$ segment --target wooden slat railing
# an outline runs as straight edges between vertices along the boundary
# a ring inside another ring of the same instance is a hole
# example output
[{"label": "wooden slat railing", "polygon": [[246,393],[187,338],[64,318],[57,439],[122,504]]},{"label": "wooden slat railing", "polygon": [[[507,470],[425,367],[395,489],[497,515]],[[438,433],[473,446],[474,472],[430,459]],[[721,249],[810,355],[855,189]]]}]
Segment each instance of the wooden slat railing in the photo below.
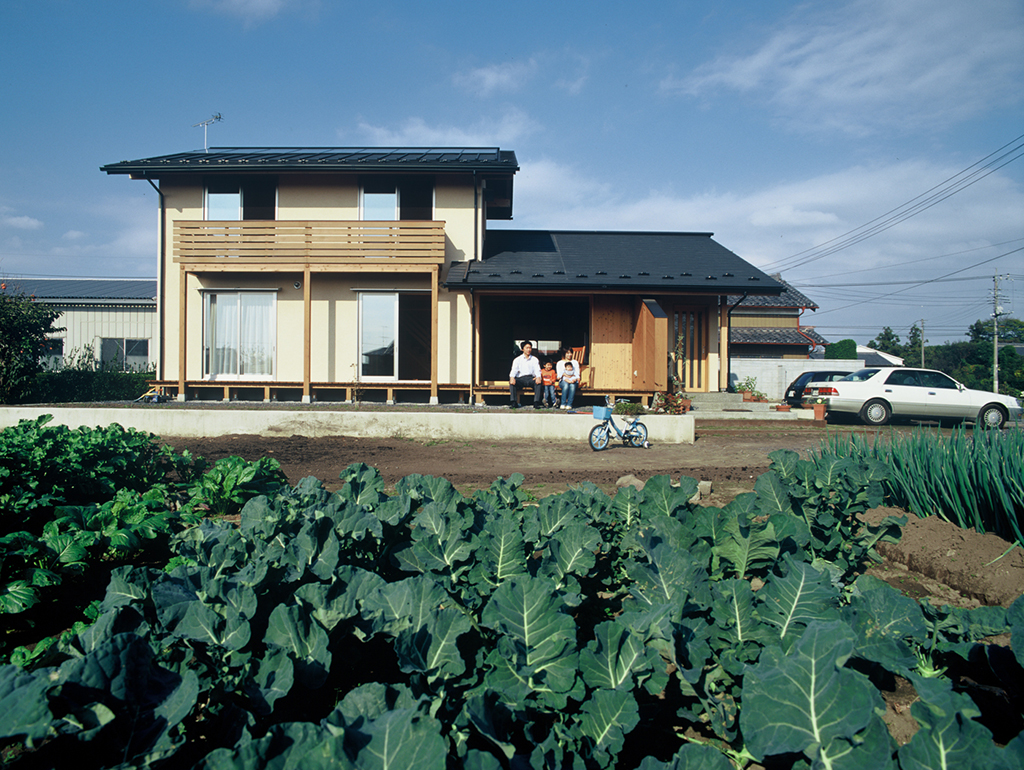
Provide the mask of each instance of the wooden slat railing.
[{"label": "wooden slat railing", "polygon": [[253,221],[177,221],[173,229],[173,255],[176,261],[192,262],[230,258],[272,260],[285,262],[346,260],[382,257],[432,263],[444,263],[446,235],[443,221]]}]

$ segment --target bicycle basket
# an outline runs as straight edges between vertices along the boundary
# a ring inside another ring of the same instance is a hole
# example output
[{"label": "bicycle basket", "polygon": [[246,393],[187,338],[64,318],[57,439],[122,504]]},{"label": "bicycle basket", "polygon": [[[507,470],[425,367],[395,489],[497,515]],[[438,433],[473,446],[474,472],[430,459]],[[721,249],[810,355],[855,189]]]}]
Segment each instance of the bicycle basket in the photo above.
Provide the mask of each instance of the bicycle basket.
[{"label": "bicycle basket", "polygon": [[596,406],[593,409],[593,415],[594,419],[603,420],[610,419],[612,412],[612,408]]}]

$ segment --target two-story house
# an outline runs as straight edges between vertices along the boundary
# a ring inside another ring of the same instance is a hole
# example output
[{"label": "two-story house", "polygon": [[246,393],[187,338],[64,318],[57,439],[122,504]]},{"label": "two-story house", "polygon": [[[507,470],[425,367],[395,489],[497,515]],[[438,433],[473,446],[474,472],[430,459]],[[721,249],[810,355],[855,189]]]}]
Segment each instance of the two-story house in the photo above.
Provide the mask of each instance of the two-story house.
[{"label": "two-story house", "polygon": [[649,397],[668,388],[670,376],[694,392],[727,387],[728,295],[778,295],[784,287],[702,233],[529,231],[488,228],[490,222],[512,219],[513,178],[519,167],[514,153],[494,148],[213,148],[105,165],[102,171],[148,181],[158,193],[160,212],[157,360],[159,384],[182,399],[211,391],[225,398],[351,398],[355,389],[381,391],[388,400],[501,399],[518,341],[532,339],[545,357],[572,347],[585,364],[585,393]]}]

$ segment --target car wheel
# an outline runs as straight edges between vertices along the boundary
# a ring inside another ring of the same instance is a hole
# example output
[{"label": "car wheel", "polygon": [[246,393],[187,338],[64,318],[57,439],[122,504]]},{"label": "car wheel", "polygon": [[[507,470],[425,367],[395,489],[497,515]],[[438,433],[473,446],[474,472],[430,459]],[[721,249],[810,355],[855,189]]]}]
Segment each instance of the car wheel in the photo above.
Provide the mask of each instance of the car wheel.
[{"label": "car wheel", "polygon": [[882,426],[889,422],[891,415],[891,409],[887,403],[878,399],[874,399],[865,403],[860,412],[860,417],[865,424],[877,426]]},{"label": "car wheel", "polygon": [[989,404],[982,408],[978,417],[978,423],[987,428],[1001,429],[1005,423],[1006,419],[1006,415],[1000,406],[993,404]]}]

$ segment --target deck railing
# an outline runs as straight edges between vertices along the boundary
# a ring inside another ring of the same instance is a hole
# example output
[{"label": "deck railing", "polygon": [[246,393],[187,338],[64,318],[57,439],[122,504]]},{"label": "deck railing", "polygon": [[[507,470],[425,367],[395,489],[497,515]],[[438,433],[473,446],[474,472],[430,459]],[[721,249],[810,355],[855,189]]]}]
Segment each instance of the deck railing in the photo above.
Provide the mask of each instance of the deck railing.
[{"label": "deck railing", "polygon": [[440,221],[318,221],[308,220],[276,221],[176,221],[173,230],[173,255],[176,262],[198,263],[233,258],[240,260],[273,261],[287,263],[344,261],[371,258],[395,258],[417,262],[443,263],[445,256],[445,223]]}]

